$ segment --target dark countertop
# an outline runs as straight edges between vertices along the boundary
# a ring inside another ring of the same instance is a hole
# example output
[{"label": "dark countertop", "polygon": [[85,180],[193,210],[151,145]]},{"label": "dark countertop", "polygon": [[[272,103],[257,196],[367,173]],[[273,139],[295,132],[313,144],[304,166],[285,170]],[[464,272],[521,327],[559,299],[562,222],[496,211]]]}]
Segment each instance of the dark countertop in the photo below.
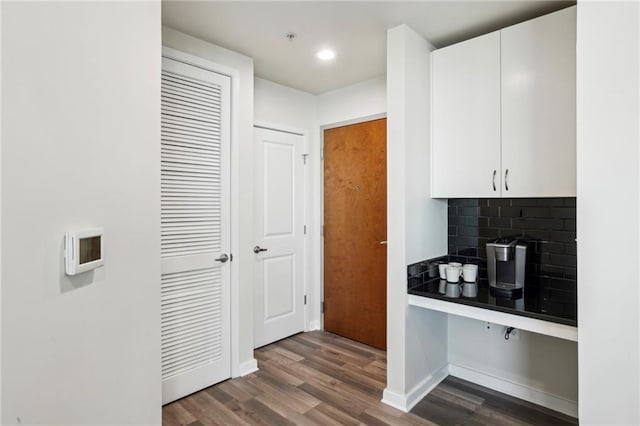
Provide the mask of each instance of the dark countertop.
[{"label": "dark countertop", "polygon": [[488,284],[482,279],[478,285],[477,297],[469,298],[463,296],[452,298],[440,293],[439,289],[441,281],[439,277],[435,277],[424,282],[410,285],[407,293],[420,296],[497,311],[508,313],[571,326],[577,326],[577,319],[575,307],[575,296],[567,298],[565,292],[557,291],[552,281],[540,280],[534,284],[525,285],[523,298],[517,299],[498,298],[491,295]]}]

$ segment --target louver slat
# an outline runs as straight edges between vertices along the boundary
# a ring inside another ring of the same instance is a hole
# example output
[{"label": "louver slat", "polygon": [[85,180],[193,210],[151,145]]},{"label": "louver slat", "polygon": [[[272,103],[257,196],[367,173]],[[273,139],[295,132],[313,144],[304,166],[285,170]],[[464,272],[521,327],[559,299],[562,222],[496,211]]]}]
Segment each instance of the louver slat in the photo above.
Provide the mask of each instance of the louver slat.
[{"label": "louver slat", "polygon": [[[185,272],[162,275],[162,298],[161,307],[163,320],[161,327],[162,351],[163,379],[170,377],[208,362],[216,360],[220,355],[221,338],[220,319],[222,308],[220,302],[221,283],[219,270],[209,269],[196,272]],[[199,360],[193,364],[194,359]]]}]

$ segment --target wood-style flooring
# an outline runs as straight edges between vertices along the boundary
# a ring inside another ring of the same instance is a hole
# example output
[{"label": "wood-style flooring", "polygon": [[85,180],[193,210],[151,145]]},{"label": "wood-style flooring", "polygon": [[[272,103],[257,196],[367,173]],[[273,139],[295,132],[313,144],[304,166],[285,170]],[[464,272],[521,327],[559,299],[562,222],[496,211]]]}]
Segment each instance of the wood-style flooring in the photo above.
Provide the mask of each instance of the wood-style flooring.
[{"label": "wood-style flooring", "polygon": [[451,377],[446,379],[407,414],[379,402],[386,383],[386,352],[325,332],[311,332],[299,334],[256,350],[255,354],[260,370],[244,377],[225,381],[167,405],[163,409],[163,425],[338,425],[564,425],[577,424],[576,420],[533,404]]}]

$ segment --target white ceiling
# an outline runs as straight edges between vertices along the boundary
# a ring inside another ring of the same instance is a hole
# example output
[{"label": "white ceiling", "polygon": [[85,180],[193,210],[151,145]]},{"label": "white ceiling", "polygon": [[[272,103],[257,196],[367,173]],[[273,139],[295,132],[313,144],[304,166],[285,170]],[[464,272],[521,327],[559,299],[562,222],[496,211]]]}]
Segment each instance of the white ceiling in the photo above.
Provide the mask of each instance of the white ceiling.
[{"label": "white ceiling", "polygon": [[[386,74],[386,30],[401,24],[407,24],[436,47],[441,47],[557,10],[575,3],[574,1],[541,0],[527,1],[386,1],[294,1],[282,2],[260,1],[162,1],[162,24],[209,42],[252,57],[256,76],[314,94],[321,93]],[[336,58],[327,64],[315,58],[316,51],[324,47],[332,47],[336,52]],[[289,42],[283,35],[291,31],[298,36]]]}]

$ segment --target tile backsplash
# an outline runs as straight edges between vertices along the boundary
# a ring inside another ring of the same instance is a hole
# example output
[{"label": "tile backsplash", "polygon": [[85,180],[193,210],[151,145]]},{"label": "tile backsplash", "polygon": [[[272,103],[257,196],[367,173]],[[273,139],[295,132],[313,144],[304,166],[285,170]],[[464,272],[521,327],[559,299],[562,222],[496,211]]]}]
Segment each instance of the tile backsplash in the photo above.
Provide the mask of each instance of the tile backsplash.
[{"label": "tile backsplash", "polygon": [[[463,261],[476,261],[482,266],[486,267],[486,243],[499,237],[514,237],[528,242],[531,271],[535,276],[558,278],[572,280],[575,287],[576,270],[576,198],[572,198],[488,199],[450,199],[448,203],[448,254],[452,257],[461,257]],[[482,275],[486,276],[486,269]]]},{"label": "tile backsplash", "polygon": [[528,275],[525,282],[525,291],[537,297],[541,313],[577,319],[576,198],[567,198],[504,199],[448,199],[448,255],[408,265],[408,288],[418,286],[438,276],[437,262],[454,262],[479,264],[479,283],[488,286],[486,250],[486,243],[500,237],[514,237],[528,243]]}]

